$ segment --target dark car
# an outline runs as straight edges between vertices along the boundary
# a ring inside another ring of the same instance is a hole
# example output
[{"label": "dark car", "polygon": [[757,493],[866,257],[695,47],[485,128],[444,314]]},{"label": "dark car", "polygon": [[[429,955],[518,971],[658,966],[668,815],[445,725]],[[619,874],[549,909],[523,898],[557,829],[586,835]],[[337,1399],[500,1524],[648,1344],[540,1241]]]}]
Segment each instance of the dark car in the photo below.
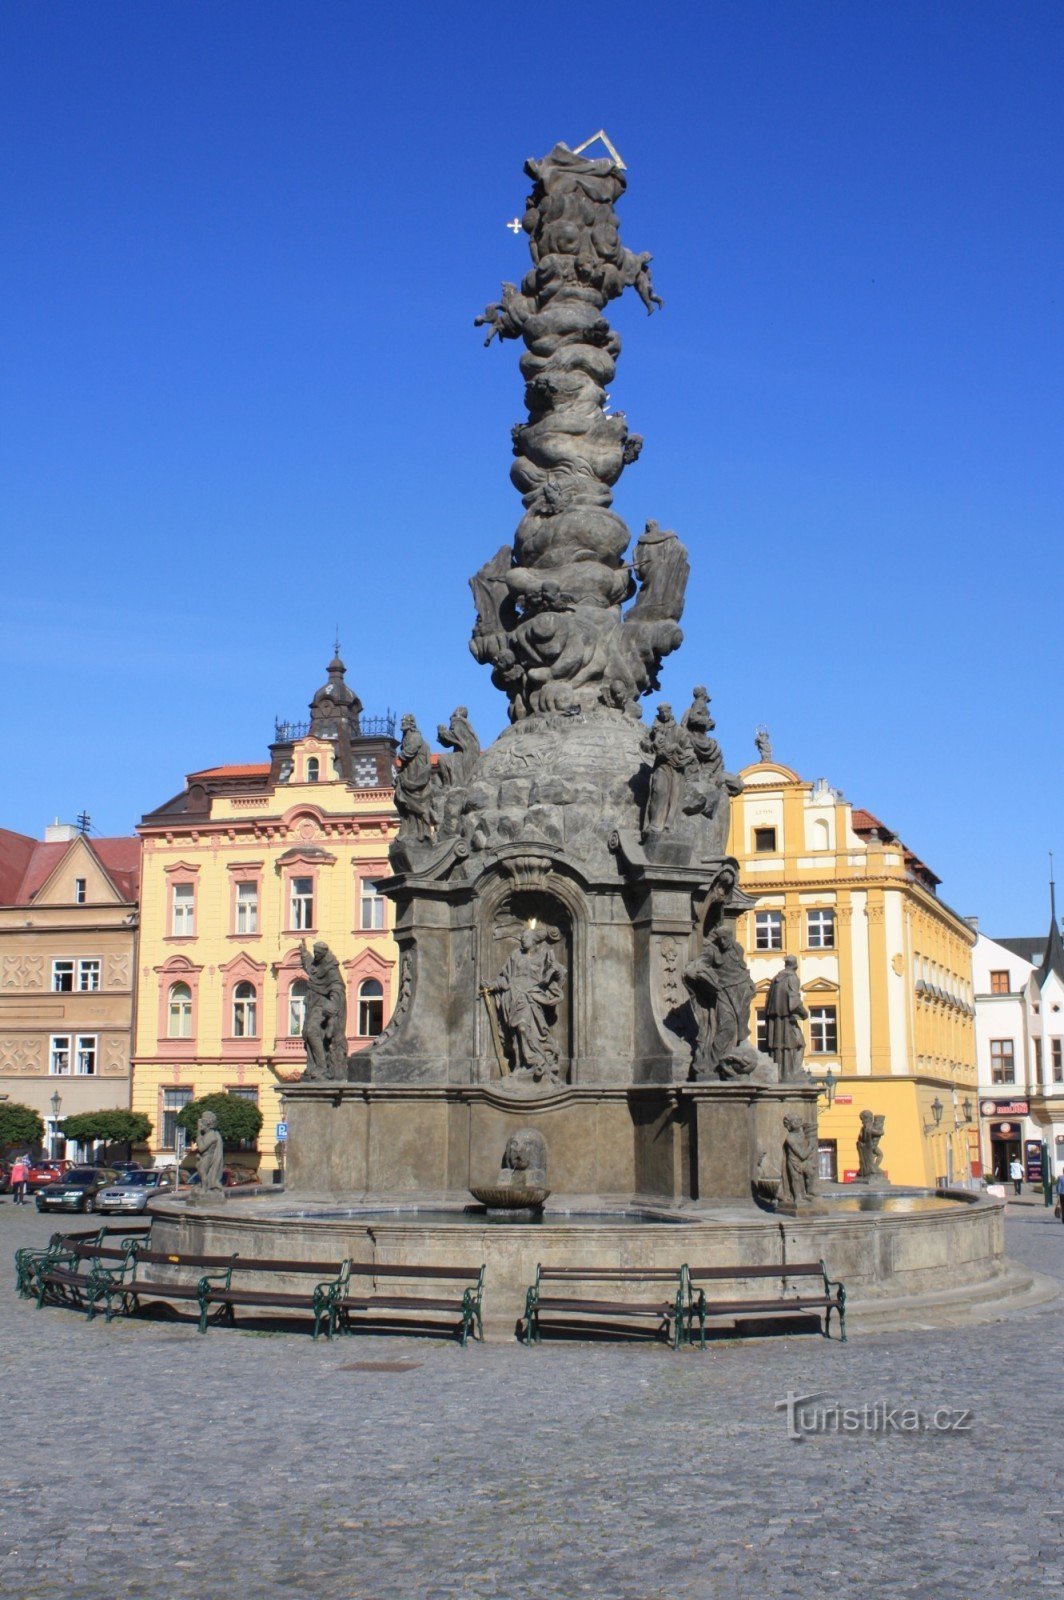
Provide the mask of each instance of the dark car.
[{"label": "dark car", "polygon": [[69,1212],[93,1212],[96,1207],[96,1198],[100,1191],[114,1182],[116,1175],[113,1169],[89,1167],[71,1167],[63,1176],[39,1190],[36,1196],[36,1206],[39,1211],[54,1210]]},{"label": "dark car", "polygon": [[139,1169],[131,1171],[118,1172],[111,1183],[100,1189],[95,1198],[95,1209],[101,1213],[139,1214],[145,1212],[149,1199],[167,1187],[165,1176],[161,1171]]}]

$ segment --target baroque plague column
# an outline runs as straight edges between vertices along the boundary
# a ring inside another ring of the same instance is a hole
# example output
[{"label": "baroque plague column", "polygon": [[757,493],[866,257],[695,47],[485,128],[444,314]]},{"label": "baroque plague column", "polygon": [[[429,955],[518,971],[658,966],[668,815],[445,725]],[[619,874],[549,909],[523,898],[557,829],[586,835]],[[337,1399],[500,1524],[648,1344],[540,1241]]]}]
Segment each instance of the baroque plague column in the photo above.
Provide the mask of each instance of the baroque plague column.
[{"label": "baroque plague column", "polygon": [[730,799],[742,786],[725,768],[705,687],[696,687],[682,716],[663,703],[647,726],[639,703],[658,688],[662,660],[679,646],[689,554],[673,531],[649,520],[637,541],[612,506],[614,485],[643,447],[622,414],[607,411],[621,345],[603,312],[629,287],[652,313],[663,304],[651,281],[650,256],[622,246],[615,207],[627,186],[619,159],[592,159],[561,144],[525,169],[533,184],[523,213],[532,266],[476,319],[491,342],[521,341],[526,418],[513,426],[511,477],[525,508],[514,535],[470,580],[477,611],[470,649],[508,701],[509,727],[483,751],[461,707],[438,735],[452,754],[435,762],[413,716],[404,717],[395,795],[400,824],[383,890],[394,901],[401,966],[396,1014],[375,1047],[351,1058],[347,1083],[305,1081],[288,1092],[290,1188],[347,1193],[459,1193],[495,1177],[510,1135],[531,1128],[547,1141],[554,1194],[751,1202],[757,1175],[782,1162],[785,1113],[815,1135],[816,1090],[804,1076],[788,1080],[749,1041],[749,976],[734,937],[735,918],[753,903],[739,890],[737,864],[725,855]]}]

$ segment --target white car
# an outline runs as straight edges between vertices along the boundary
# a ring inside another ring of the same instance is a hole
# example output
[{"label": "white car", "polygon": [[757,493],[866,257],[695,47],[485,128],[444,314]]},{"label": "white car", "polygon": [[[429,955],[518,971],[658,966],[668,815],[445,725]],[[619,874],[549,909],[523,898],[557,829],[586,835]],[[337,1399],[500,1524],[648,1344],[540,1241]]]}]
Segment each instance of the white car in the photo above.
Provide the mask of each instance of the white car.
[{"label": "white car", "polygon": [[100,1191],[95,1197],[95,1209],[101,1213],[143,1213],[151,1196],[165,1186],[163,1173],[154,1169],[130,1172]]}]

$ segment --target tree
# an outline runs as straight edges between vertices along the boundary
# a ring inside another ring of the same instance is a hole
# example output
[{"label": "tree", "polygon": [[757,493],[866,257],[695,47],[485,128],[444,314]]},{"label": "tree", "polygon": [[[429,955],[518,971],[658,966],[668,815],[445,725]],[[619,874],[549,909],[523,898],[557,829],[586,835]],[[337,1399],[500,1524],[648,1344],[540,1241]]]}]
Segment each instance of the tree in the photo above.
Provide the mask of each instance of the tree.
[{"label": "tree", "polygon": [[227,1148],[246,1142],[255,1142],[263,1124],[262,1114],[254,1101],[220,1091],[190,1102],[177,1114],[176,1121],[185,1131],[190,1142],[195,1140],[199,1118],[206,1111],[213,1112],[217,1118],[218,1129]]},{"label": "tree", "polygon": [[0,1102],[0,1150],[12,1146],[20,1146],[27,1149],[40,1146],[44,1135],[44,1124],[39,1114],[25,1104]]},{"label": "tree", "polygon": [[62,1120],[60,1130],[64,1137],[82,1143],[127,1144],[145,1143],[152,1131],[152,1122],[146,1115],[119,1108],[115,1108],[72,1115]]}]

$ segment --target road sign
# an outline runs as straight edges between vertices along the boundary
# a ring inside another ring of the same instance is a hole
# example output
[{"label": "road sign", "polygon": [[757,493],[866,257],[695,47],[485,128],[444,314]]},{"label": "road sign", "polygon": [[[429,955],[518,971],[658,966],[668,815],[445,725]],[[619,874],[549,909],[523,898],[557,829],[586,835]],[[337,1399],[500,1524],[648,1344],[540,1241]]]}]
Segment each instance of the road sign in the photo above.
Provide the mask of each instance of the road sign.
[{"label": "road sign", "polygon": [[285,1141],[288,1136],[288,1125],[287,1121],[281,1121],[276,1124],[276,1139],[281,1142]]}]

